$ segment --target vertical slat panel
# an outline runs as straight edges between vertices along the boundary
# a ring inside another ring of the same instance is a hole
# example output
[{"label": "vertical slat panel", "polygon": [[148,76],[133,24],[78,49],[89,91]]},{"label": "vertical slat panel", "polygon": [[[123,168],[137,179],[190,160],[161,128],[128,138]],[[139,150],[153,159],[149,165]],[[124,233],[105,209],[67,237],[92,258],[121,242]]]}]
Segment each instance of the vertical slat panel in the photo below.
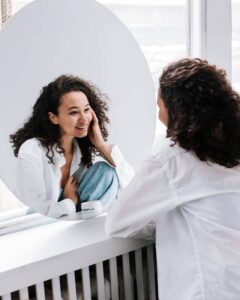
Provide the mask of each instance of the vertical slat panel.
[{"label": "vertical slat panel", "polygon": [[90,268],[86,267],[82,269],[82,274],[83,290],[84,300],[91,300],[91,295],[90,280],[89,269]]},{"label": "vertical slat panel", "polygon": [[60,281],[59,277],[55,277],[57,278],[53,278],[52,281],[52,286],[53,300],[61,300],[61,292]]},{"label": "vertical slat panel", "polygon": [[39,282],[41,283],[37,283],[36,286],[36,290],[37,300],[45,300],[45,293],[44,286],[43,282]]},{"label": "vertical slat panel", "polygon": [[154,245],[151,245],[147,247],[147,258],[148,276],[149,296],[149,300],[156,300],[156,289],[155,280],[154,257]]},{"label": "vertical slat panel", "polygon": [[144,291],[145,293],[144,283],[143,274],[144,274],[142,258],[142,251],[143,250],[139,249],[135,251],[135,258],[136,274],[137,292],[137,299],[140,300],[144,300],[145,298]]},{"label": "vertical slat panel", "polygon": [[0,297],[2,298],[0,299],[5,300],[11,300],[11,294],[6,294]]},{"label": "vertical slat panel", "polygon": [[24,288],[19,290],[19,294],[20,300],[28,300],[29,299],[29,295],[28,288]]},{"label": "vertical slat panel", "polygon": [[129,257],[129,253],[127,253],[122,256],[123,260],[123,271],[124,291],[124,295],[125,295],[124,299],[127,300],[133,300],[133,294],[131,278],[130,267]]},{"label": "vertical slat panel", "polygon": [[110,269],[110,274],[111,292],[111,298],[115,300],[119,300],[118,285],[118,279],[117,268],[117,264],[116,257],[109,259]]},{"label": "vertical slat panel", "polygon": [[77,300],[76,289],[75,273],[73,272],[69,273],[67,275],[68,294],[69,295],[68,299],[71,300]]},{"label": "vertical slat panel", "polygon": [[97,283],[97,288],[98,300],[105,300],[105,285],[104,280],[103,263],[101,262],[99,263],[97,263],[96,266]]}]

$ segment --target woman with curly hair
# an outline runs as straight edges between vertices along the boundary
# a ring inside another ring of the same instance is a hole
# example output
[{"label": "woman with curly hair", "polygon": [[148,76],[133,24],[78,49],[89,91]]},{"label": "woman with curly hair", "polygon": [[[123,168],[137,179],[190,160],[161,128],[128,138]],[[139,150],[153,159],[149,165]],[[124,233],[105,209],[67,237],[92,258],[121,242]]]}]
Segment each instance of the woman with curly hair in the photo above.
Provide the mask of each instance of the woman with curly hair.
[{"label": "woman with curly hair", "polygon": [[132,176],[132,169],[123,158],[117,146],[108,144],[106,140],[108,135],[106,126],[109,120],[106,114],[108,108],[105,96],[95,87],[89,83],[77,77],[62,75],[42,89],[41,93],[34,106],[32,114],[28,121],[14,134],[10,136],[15,155],[18,159],[18,189],[17,193],[21,201],[34,210],[51,217],[58,217],[80,211],[82,203],[91,200],[100,200],[104,206],[115,198],[120,187],[124,187]]},{"label": "woman with curly hair", "polygon": [[204,60],[198,59],[182,59],[165,68],[160,78],[159,94],[157,103],[160,109],[159,118],[167,127],[166,137],[159,141],[152,152],[143,163],[136,175],[117,201],[111,205],[106,222],[106,231],[110,236],[127,237],[135,236],[147,238],[151,238],[155,236],[158,265],[158,283],[159,299],[164,300],[171,299],[186,300],[215,300],[238,299],[240,295],[240,145],[240,95],[235,92],[226,78],[225,72]]}]

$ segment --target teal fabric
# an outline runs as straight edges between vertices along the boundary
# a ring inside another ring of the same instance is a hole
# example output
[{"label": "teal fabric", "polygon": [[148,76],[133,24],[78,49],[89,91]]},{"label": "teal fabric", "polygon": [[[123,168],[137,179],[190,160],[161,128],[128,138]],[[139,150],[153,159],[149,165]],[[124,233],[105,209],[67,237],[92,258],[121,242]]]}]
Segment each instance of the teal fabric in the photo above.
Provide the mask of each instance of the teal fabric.
[{"label": "teal fabric", "polygon": [[[115,169],[105,162],[97,162],[87,169],[85,166],[84,169],[81,165],[74,175],[78,183],[77,192],[80,200],[79,201],[76,208],[76,212],[81,211],[81,203],[88,201],[95,200],[99,200],[104,205],[106,205],[116,198],[119,190],[119,182],[117,174]],[[63,191],[61,188],[59,200],[60,202],[63,198]]]}]

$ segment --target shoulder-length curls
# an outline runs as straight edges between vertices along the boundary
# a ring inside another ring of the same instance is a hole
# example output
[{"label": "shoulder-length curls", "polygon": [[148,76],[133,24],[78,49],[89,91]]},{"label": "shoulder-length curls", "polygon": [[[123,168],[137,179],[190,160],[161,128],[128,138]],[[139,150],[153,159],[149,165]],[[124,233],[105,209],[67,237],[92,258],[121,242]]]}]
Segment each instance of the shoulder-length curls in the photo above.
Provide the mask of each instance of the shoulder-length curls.
[{"label": "shoulder-length curls", "polygon": [[216,67],[215,65],[209,65],[207,61],[196,58],[194,59],[183,59],[168,66],[163,72],[159,80],[160,85],[159,94],[168,110],[168,120],[167,137],[170,137],[172,141],[188,151],[193,151],[201,161],[210,161],[229,168],[239,165],[240,159],[240,97],[238,93],[232,89],[231,84],[227,81],[225,71]]},{"label": "shoulder-length curls", "polygon": [[[61,97],[65,94],[74,91],[80,91],[85,94],[91,107],[96,114],[104,140],[106,140],[108,136],[108,132],[106,126],[107,123],[109,123],[109,119],[106,114],[108,107],[106,102],[108,99],[106,95],[101,93],[97,88],[90,83],[78,77],[70,75],[62,75],[43,88],[38,99],[33,107],[33,111],[28,121],[15,133],[10,136],[10,141],[13,145],[15,157],[18,153],[21,146],[25,141],[32,138],[36,138],[41,142],[42,146],[46,148],[46,155],[49,160],[49,163],[54,163],[53,158],[54,157],[53,146],[57,145],[57,152],[64,153],[64,149],[61,147],[60,140],[60,133],[59,126],[54,124],[49,120],[48,113],[51,112],[57,115],[58,113],[58,108],[61,103]],[[92,158],[93,154],[98,154],[97,150],[91,142],[88,136],[81,138],[76,138],[78,144],[82,153],[82,163],[86,165],[92,165]]]}]

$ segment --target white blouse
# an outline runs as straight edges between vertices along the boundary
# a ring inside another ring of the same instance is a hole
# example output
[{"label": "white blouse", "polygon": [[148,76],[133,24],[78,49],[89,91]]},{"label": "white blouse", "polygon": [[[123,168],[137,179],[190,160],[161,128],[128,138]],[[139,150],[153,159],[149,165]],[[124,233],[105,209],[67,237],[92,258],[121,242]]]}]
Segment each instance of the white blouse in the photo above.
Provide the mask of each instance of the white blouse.
[{"label": "white blouse", "polygon": [[240,167],[226,168],[217,164],[202,162],[192,153],[188,152],[176,145],[171,147],[172,142],[165,138],[160,140],[152,154],[147,157],[131,182],[116,201],[110,207],[106,222],[106,231],[109,235],[119,237],[137,237],[152,238],[155,230],[158,271],[159,299],[164,300],[235,300],[240,299]]},{"label": "white blouse", "polygon": [[[64,155],[57,152],[55,147],[53,150],[54,154],[54,164],[49,164],[49,160],[46,156],[46,150],[37,139],[33,138],[26,141],[21,145],[18,156],[17,179],[17,187],[16,194],[21,201],[26,205],[47,216],[57,218],[63,215],[70,214],[76,211],[76,207],[74,203],[71,199],[66,198],[59,202],[58,201],[60,190],[61,171],[60,169],[65,163]],[[124,188],[131,179],[134,173],[132,168],[125,160],[117,145],[114,145],[112,149],[111,155],[116,165],[116,170],[119,180],[120,188]],[[82,155],[79,147],[76,141],[74,141],[74,152],[70,170],[70,176],[74,174],[79,167]],[[96,157],[94,163],[101,160],[106,161],[100,157]]]}]

